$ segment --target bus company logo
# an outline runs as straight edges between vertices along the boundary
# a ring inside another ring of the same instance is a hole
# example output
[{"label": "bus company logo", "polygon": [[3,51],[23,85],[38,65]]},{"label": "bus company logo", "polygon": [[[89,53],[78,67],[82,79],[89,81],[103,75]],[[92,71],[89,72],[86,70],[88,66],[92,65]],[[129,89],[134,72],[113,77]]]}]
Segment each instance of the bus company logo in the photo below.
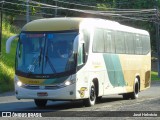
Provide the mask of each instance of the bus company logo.
[{"label": "bus company logo", "polygon": [[12,117],[11,114],[11,112],[2,112],[2,117]]},{"label": "bus company logo", "polygon": [[87,88],[85,87],[83,87],[79,90],[80,96],[82,99],[85,95],[85,91],[87,91]]}]

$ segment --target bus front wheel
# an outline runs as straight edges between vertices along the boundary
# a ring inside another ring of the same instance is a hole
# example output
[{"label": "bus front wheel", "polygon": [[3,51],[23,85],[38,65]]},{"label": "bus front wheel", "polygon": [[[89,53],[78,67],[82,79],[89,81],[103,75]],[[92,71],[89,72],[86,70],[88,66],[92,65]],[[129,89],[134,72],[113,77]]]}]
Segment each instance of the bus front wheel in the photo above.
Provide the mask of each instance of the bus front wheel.
[{"label": "bus front wheel", "polygon": [[47,100],[39,99],[35,99],[34,101],[37,107],[40,108],[44,108],[46,106],[47,102]]},{"label": "bus front wheel", "polygon": [[84,105],[87,107],[93,106],[95,104],[96,98],[96,89],[94,83],[92,81],[90,89],[90,94],[89,98],[83,100]]}]

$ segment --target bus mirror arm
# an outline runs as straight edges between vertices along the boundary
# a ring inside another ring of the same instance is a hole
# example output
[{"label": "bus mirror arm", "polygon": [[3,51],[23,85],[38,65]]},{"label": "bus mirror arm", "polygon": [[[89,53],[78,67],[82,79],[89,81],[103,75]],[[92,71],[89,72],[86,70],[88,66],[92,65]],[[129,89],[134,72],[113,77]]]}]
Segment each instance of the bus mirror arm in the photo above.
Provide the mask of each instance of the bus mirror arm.
[{"label": "bus mirror arm", "polygon": [[11,37],[7,39],[6,46],[6,53],[10,53],[10,50],[12,41],[16,39],[19,35],[13,35],[15,36],[11,36]]}]

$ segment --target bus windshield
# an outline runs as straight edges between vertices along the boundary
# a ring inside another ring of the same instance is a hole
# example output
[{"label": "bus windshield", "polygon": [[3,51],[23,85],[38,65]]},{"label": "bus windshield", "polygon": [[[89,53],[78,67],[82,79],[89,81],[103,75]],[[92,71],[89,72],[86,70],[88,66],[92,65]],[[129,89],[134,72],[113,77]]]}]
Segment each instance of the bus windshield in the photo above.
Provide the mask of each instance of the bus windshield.
[{"label": "bus windshield", "polygon": [[24,32],[26,33],[21,33],[20,36],[17,49],[16,62],[16,71],[20,71],[21,73],[40,74],[44,75],[45,74],[54,74],[67,72],[75,69],[75,61],[73,55],[73,45],[75,37],[78,35],[78,32],[56,32],[42,33],[38,33]]}]

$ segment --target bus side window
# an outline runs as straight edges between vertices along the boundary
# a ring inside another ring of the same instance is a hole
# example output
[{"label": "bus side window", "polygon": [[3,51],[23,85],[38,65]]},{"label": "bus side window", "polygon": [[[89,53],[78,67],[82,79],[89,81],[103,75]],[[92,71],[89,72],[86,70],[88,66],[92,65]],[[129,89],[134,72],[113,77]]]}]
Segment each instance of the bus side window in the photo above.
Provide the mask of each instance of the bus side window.
[{"label": "bus side window", "polygon": [[144,36],[143,34],[142,39],[143,53],[144,55],[148,53],[150,50],[150,38],[148,36]]},{"label": "bus side window", "polygon": [[82,65],[84,62],[84,43],[80,43],[79,45],[78,52],[78,66]]},{"label": "bus side window", "polygon": [[86,30],[88,29],[83,29],[82,32],[84,43],[84,52],[83,50],[84,54],[84,63],[87,61],[88,57],[89,50],[90,38],[90,33]]},{"label": "bus side window", "polygon": [[134,35],[131,33],[125,33],[125,39],[126,53],[129,54],[134,54]]},{"label": "bus side window", "polygon": [[92,47],[93,51],[93,52],[102,53],[104,52],[104,42],[103,29],[98,29],[97,27],[94,31],[93,42],[93,49]]},{"label": "bus side window", "polygon": [[89,50],[89,41],[90,39],[88,31],[85,29],[83,29],[82,32],[83,38],[85,43],[85,47],[84,45],[86,53],[88,54]]},{"label": "bus side window", "polygon": [[125,41],[124,43],[125,37],[124,32],[117,31],[116,34],[115,42],[116,44],[115,43],[116,47],[116,53],[120,54],[124,54],[125,52]]},{"label": "bus side window", "polygon": [[142,53],[142,41],[140,36],[138,35],[136,35],[135,46],[135,54],[141,55]]},{"label": "bus side window", "polygon": [[113,31],[108,30],[104,30],[104,34],[105,48],[105,52],[111,53],[115,53],[115,47],[114,40]]}]

